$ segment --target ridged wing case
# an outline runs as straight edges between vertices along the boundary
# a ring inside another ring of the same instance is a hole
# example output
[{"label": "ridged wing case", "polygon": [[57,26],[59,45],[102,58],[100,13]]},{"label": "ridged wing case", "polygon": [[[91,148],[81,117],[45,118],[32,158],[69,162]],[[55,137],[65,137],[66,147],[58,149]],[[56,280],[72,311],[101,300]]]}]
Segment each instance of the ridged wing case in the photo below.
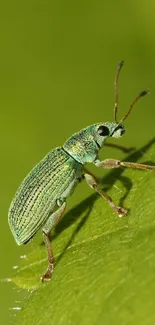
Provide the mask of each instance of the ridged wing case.
[{"label": "ridged wing case", "polygon": [[8,219],[10,227],[18,245],[25,243],[31,239],[37,231],[45,223],[49,216],[56,207],[57,199],[61,198],[65,192],[69,188],[69,195],[76,184],[78,178],[81,174],[81,164],[78,163],[61,148],[55,148],[45,156],[46,157],[37,164],[22,182],[13,199],[10,207]]}]

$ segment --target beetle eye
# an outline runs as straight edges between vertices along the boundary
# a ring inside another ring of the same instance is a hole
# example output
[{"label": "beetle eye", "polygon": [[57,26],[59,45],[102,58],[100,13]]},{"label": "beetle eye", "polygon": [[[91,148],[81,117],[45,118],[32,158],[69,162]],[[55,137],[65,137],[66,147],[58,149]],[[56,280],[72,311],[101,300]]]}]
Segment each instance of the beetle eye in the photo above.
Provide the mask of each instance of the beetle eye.
[{"label": "beetle eye", "polygon": [[109,131],[108,127],[107,127],[103,125],[102,125],[98,128],[98,132],[100,136],[108,136],[109,135]]}]

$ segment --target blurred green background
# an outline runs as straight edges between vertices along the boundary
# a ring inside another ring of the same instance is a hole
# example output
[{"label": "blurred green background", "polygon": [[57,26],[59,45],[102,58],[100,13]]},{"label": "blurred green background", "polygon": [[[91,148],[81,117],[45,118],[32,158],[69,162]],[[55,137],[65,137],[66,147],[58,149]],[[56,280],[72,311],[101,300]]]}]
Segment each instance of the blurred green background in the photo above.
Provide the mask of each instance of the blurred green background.
[{"label": "blurred green background", "polygon": [[[121,74],[119,91],[120,97],[119,118],[125,113],[134,97],[143,89],[148,88],[152,90],[151,94],[139,102],[125,124],[127,132],[119,143],[128,146],[140,146],[147,143],[154,135],[155,111],[154,107],[155,97],[155,3],[151,1],[109,1],[61,1],[8,1],[1,6],[0,15],[0,38],[1,42],[0,59],[0,80],[1,166],[1,179],[0,194],[1,200],[0,257],[1,265],[0,272],[1,284],[0,292],[1,324],[8,324],[13,321],[13,317],[18,311],[10,308],[19,307],[27,293],[15,290],[13,285],[2,281],[12,275],[12,267],[18,263],[20,256],[27,253],[29,246],[18,247],[15,243],[7,223],[7,213],[10,202],[15,191],[23,178],[34,165],[52,148],[63,144],[65,140],[73,133],[88,125],[96,122],[113,120],[113,110],[114,98],[113,89],[114,77],[118,61],[125,59],[125,65]],[[69,201],[68,207],[70,208],[91,193],[86,186],[79,189]],[[120,158],[122,154],[111,149],[104,149],[101,155],[105,157]]]}]

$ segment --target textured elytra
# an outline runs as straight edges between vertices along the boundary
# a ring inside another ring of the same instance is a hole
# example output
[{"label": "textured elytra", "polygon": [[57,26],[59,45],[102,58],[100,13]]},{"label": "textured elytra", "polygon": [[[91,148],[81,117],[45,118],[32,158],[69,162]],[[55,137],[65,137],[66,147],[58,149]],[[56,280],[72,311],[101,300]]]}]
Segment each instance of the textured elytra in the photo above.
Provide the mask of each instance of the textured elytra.
[{"label": "textured elytra", "polygon": [[41,227],[55,208],[59,199],[62,198],[69,186],[71,193],[71,188],[70,183],[74,187],[75,180],[81,175],[81,165],[78,163],[61,148],[56,148],[46,155],[44,159],[37,164],[22,182],[13,199],[10,207],[8,219],[10,227],[16,241],[19,245],[24,243],[34,236],[34,235]]}]

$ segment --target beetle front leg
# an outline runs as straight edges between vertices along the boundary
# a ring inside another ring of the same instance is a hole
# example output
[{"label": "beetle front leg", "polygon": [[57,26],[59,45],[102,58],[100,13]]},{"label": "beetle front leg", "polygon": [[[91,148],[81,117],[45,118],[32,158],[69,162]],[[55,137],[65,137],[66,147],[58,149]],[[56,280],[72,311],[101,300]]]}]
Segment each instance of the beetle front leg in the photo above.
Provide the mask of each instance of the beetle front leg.
[{"label": "beetle front leg", "polygon": [[94,189],[108,202],[110,206],[119,216],[120,217],[125,216],[127,214],[127,210],[118,206],[113,202],[112,198],[105,193],[105,192],[100,189],[95,178],[90,174],[86,173],[87,174],[84,174],[85,179],[87,183],[90,187]]},{"label": "beetle front leg", "polygon": [[112,168],[127,167],[139,169],[150,170],[155,171],[155,166],[148,165],[144,164],[129,162],[124,162],[119,160],[111,159],[105,159],[107,160],[99,161],[101,160],[96,160],[95,163],[96,166],[99,167],[111,169]]},{"label": "beetle front leg", "polygon": [[51,279],[51,275],[53,271],[54,267],[54,259],[53,252],[50,240],[50,232],[53,227],[58,223],[64,212],[66,207],[66,202],[64,202],[61,207],[52,214],[47,221],[43,229],[43,237],[45,245],[47,250],[48,260],[48,267],[45,273],[41,278],[42,282],[45,280],[49,280]]}]

